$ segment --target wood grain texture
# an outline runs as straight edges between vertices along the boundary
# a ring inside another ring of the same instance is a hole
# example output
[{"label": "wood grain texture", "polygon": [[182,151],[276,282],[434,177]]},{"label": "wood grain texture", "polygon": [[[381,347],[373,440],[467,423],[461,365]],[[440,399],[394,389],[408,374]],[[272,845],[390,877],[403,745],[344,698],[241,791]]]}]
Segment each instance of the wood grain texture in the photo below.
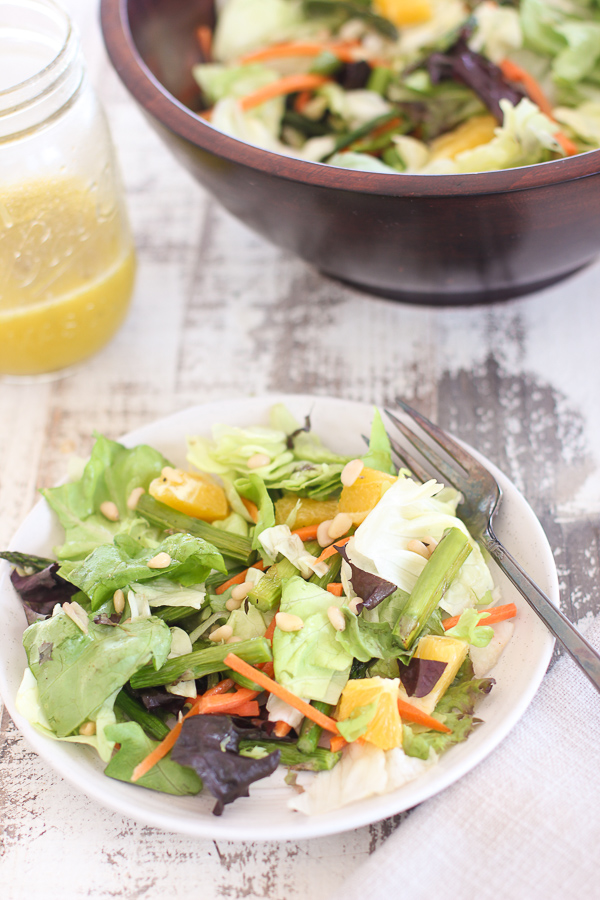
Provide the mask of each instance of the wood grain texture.
[{"label": "wood grain texture", "polygon": [[[526,298],[487,308],[421,308],[375,299],[323,278],[299,260],[259,239],[211,200],[174,161],[128,99],[110,69],[99,44],[96,19],[85,0],[71,0],[81,22],[93,76],[107,108],[122,167],[139,258],[139,276],[132,309],[124,328],[110,346],[70,378],[45,385],[0,385],[0,544],[4,546],[36,500],[36,489],[64,478],[69,455],[89,453],[94,427],[112,437],[194,403],[273,390],[313,392],[384,404],[399,394],[489,456],[516,482],[540,517],[555,552],[565,612],[582,624],[600,608],[598,580],[600,492],[600,379],[598,357],[600,267],[594,266],[563,284]],[[5,713],[0,726],[0,893],[5,900],[195,897],[234,900],[323,900],[401,823],[399,817],[345,835],[297,843],[216,843],[166,834],[102,809],[55,776],[27,747]]]}]

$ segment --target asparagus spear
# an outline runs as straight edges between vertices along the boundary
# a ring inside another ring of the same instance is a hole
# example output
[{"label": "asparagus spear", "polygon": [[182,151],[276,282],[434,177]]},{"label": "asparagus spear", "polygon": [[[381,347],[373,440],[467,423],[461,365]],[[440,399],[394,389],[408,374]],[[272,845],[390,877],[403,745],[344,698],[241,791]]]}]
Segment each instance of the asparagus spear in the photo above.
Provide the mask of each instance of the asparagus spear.
[{"label": "asparagus spear", "polygon": [[168,623],[179,621],[195,614],[199,611],[192,607],[164,607],[157,610],[152,610],[152,614],[157,617]]},{"label": "asparagus spear", "polygon": [[135,510],[150,523],[169,531],[188,533],[208,541],[222,553],[249,566],[255,557],[255,553],[252,549],[250,540],[243,536],[231,534],[193,517],[172,509],[146,493],[140,497]]},{"label": "asparagus spear", "polygon": [[411,594],[407,604],[393,629],[393,633],[401,638],[406,649],[410,649],[471,551],[472,546],[467,535],[458,528],[452,528],[444,536],[433,552],[422,571]]},{"label": "asparagus spear", "polygon": [[339,581],[339,577],[341,569],[342,557],[339,553],[337,553],[327,560],[328,568],[328,572],[324,575],[320,577],[315,573],[309,578],[310,583],[314,583],[322,588],[326,588],[329,583],[335,582]]},{"label": "asparagus spear", "polygon": [[[227,668],[223,662],[225,658],[231,651],[232,647],[226,644],[218,644],[213,647],[195,651],[169,660],[157,672],[152,666],[146,666],[131,677],[131,686],[136,689],[172,683],[184,677],[197,679],[214,672],[220,672]],[[235,645],[235,654],[252,665],[273,660],[269,640],[261,637],[243,641]]]},{"label": "asparagus spear", "polygon": [[288,560],[284,559],[270,567],[248,594],[248,600],[263,612],[275,609],[280,604],[284,580],[298,574],[298,569]]},{"label": "asparagus spear", "polygon": [[277,750],[281,751],[280,764],[302,770],[321,771],[331,769],[340,760],[341,752],[334,752],[321,748],[317,748],[309,754],[302,753],[295,743],[264,739],[240,739],[240,750],[252,750],[257,747],[270,751]]},{"label": "asparagus spear", "polygon": [[[310,755],[315,753],[320,736],[322,732],[322,728],[310,719],[305,718],[302,724],[297,745],[298,750],[303,754]],[[311,705],[324,714],[329,715],[333,708],[333,705],[320,701],[312,701]]]},{"label": "asparagus spear", "polygon": [[123,690],[121,690],[115,700],[115,705],[125,713],[129,719],[139,724],[149,735],[158,740],[163,740],[170,730],[162,720],[145,709],[146,708]]}]

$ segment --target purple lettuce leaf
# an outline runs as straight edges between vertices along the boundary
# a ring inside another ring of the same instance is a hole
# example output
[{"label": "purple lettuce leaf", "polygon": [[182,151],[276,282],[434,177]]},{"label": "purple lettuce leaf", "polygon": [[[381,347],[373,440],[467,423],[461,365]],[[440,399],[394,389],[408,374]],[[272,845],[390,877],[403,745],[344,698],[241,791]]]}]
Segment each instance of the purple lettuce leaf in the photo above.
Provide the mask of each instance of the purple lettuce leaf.
[{"label": "purple lettuce leaf", "polygon": [[503,120],[503,114],[499,103],[500,99],[508,99],[515,107],[525,95],[506,79],[501,69],[482,55],[470,49],[467,42],[467,35],[463,33],[453,45],[444,52],[433,52],[424,63],[433,84],[448,80],[455,80],[468,86],[479,97],[500,124]]},{"label": "purple lettuce leaf", "polygon": [[30,575],[20,575],[15,568],[11,574],[11,582],[25,605],[39,615],[45,616],[51,614],[56,603],[61,604],[69,600],[79,590],[76,586],[66,581],[57,574],[59,567],[58,563],[54,562],[45,568]]},{"label": "purple lettuce leaf", "polygon": [[399,676],[408,696],[423,697],[429,694],[442,675],[448,664],[442,661],[423,659],[413,657],[408,664],[399,666]]},{"label": "purple lettuce leaf", "polygon": [[352,563],[348,557],[345,546],[336,547],[338,552],[349,565],[352,572],[350,580],[353,589],[358,597],[362,598],[362,603],[357,608],[357,613],[363,608],[372,609],[397,590],[396,585],[380,577],[364,571]]},{"label": "purple lettuce leaf", "polygon": [[260,759],[256,759],[239,755],[239,741],[242,730],[237,728],[229,716],[194,716],[184,721],[180,736],[171,754],[171,759],[195,770],[217,801],[213,810],[213,815],[222,815],[225,805],[240,797],[249,797],[249,787],[251,783],[272,774],[279,764],[280,752],[275,751]]},{"label": "purple lettuce leaf", "polygon": [[161,710],[176,715],[182,709],[186,702],[186,698],[182,696],[172,694],[161,688],[149,688],[144,690],[132,691],[134,695],[150,713],[156,710]]}]

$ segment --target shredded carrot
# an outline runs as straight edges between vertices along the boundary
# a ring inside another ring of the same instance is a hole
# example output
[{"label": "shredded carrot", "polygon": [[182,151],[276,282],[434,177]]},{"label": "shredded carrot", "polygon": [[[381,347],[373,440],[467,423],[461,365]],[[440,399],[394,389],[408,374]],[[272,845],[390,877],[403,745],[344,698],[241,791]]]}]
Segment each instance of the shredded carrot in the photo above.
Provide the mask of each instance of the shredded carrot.
[{"label": "shredded carrot", "polygon": [[257,667],[265,673],[269,677],[274,677],[274,663],[271,661],[265,663],[259,664]]},{"label": "shredded carrot", "polygon": [[259,513],[257,505],[253,502],[247,498],[241,497],[242,504],[243,504],[255,524],[258,522]]},{"label": "shredded carrot", "polygon": [[343,62],[354,62],[353,48],[359,46],[359,41],[350,41],[337,43],[333,42],[307,42],[287,42],[274,45],[244,55],[239,58],[239,63],[244,64],[291,57],[316,57],[325,51],[334,55]]},{"label": "shredded carrot", "polygon": [[268,640],[272,642],[273,637],[276,626],[276,619],[274,615],[270,623],[265,632],[264,637]]},{"label": "shredded carrot", "polygon": [[299,536],[303,542],[316,539],[319,525],[310,525],[293,530],[292,534]]},{"label": "shredded carrot", "polygon": [[199,113],[198,114],[200,118],[202,118],[208,122],[210,122],[212,118],[212,109],[205,109],[207,110],[203,110]]},{"label": "shredded carrot", "polygon": [[330,749],[332,752],[336,752],[342,749],[346,746],[348,742],[346,740],[341,734],[337,734],[332,736],[330,740]]},{"label": "shredded carrot", "polygon": [[166,737],[134,769],[131,778],[131,782],[136,782],[155,766],[172,748],[176,742],[181,732],[183,721],[193,714],[191,710],[181,721],[178,721]]},{"label": "shredded carrot", "polygon": [[202,696],[206,698],[207,697],[223,693],[229,690],[234,686],[235,682],[230,678],[225,678],[213,687],[208,689]]},{"label": "shredded carrot", "polygon": [[288,735],[292,728],[293,727],[283,720],[278,720],[275,724],[273,731],[273,733],[277,738],[282,738]]},{"label": "shredded carrot", "polygon": [[337,552],[336,548],[344,546],[350,539],[350,535],[340,540],[335,541],[332,545],[324,549],[318,558],[318,561],[321,562],[326,560]]},{"label": "shredded carrot", "polygon": [[212,30],[207,26],[200,26],[195,30],[196,38],[201,50],[205,62],[210,62],[212,58]]},{"label": "shredded carrot", "polygon": [[[515,603],[512,603],[490,608],[479,611],[484,612],[491,614],[482,620],[477,624],[482,626],[493,624],[514,617],[517,613],[517,609]],[[458,623],[460,616],[454,616],[446,619],[442,622],[445,631],[453,627]]]},{"label": "shredded carrot", "polygon": [[[524,87],[529,97],[539,108],[545,114],[554,122],[552,106],[538,82],[530,73],[512,61],[506,59],[501,62],[500,67],[505,77],[512,81],[520,82]],[[575,155],[579,152],[576,145],[564,132],[560,130],[553,134],[567,156]]]},{"label": "shredded carrot", "polygon": [[315,89],[332,80],[322,75],[307,73],[288,75],[266,85],[241,99],[240,104],[242,110],[246,111],[262,104],[276,97],[307,90]]},{"label": "shredded carrot", "polygon": [[234,692],[230,693],[214,694],[209,696],[203,695],[197,707],[197,714],[216,713],[225,713],[248,701],[254,700],[258,695],[259,692],[246,688],[239,688]]},{"label": "shredded carrot", "polygon": [[306,90],[299,93],[295,99],[294,104],[294,109],[296,113],[302,114],[312,97],[312,92]]},{"label": "shredded carrot", "polygon": [[[223,593],[232,586],[244,583],[249,569],[246,569],[235,576],[234,576],[217,587],[215,593],[219,595]],[[262,560],[258,560],[251,568],[254,568],[264,570],[265,564]]]},{"label": "shredded carrot", "polygon": [[578,149],[575,143],[562,131],[554,132],[554,136],[559,143],[562,147],[566,155],[569,156],[575,155],[578,153]]},{"label": "shredded carrot", "polygon": [[326,586],[326,590],[336,597],[341,597],[343,593],[343,585],[340,583],[330,583]]},{"label": "shredded carrot", "polygon": [[258,670],[241,659],[231,652],[225,657],[224,664],[240,674],[250,679],[299,711],[306,717],[310,719],[323,728],[336,734],[338,730],[335,721],[295,695],[278,683],[265,675],[263,671]]},{"label": "shredded carrot", "polygon": [[411,704],[399,698],[398,701],[398,707],[401,718],[414,723],[423,725],[432,730],[447,733],[451,733],[451,729],[434,718],[430,716]]},{"label": "shredded carrot", "polygon": [[254,718],[260,716],[260,708],[258,703],[255,699],[241,704],[227,711],[229,715],[241,716]]}]

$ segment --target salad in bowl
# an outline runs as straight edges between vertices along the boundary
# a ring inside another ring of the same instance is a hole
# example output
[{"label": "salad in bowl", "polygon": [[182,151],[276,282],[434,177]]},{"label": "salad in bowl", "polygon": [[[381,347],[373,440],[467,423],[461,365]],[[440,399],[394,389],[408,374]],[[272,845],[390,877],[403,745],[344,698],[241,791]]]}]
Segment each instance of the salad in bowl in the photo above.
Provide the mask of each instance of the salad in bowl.
[{"label": "salad in bowl", "polygon": [[202,60],[192,71],[201,91],[203,109],[198,113],[228,135],[278,153],[335,166],[384,173],[447,174],[491,171],[534,164],[574,155],[600,146],[600,8],[595,0],[521,0],[517,2],[450,0],[226,0],[217,4],[215,33],[203,26],[196,31]]},{"label": "salad in bowl", "polygon": [[28,663],[13,703],[17,712],[46,741],[90,745],[108,778],[178,798],[210,794],[215,814],[226,818],[233,802],[274,772],[285,772],[285,803],[293,814],[325,816],[342,807],[398,790],[440,764],[443,754],[483,728],[475,710],[495,685],[491,674],[512,636],[516,605],[503,602],[483,554],[456,513],[458,494],[433,480],[421,484],[408,470],[396,468],[380,413],[372,409],[371,434],[363,453],[341,454],[324,443],[313,429],[310,415],[301,421],[282,402],[271,405],[268,424],[215,424],[211,435],[188,436],[186,466],[142,442],[127,446],[98,434],[91,455],[67,483],[42,492],[64,532],[52,558],[14,550],[0,554],[12,564],[11,583],[23,602],[29,623],[22,637]]}]

